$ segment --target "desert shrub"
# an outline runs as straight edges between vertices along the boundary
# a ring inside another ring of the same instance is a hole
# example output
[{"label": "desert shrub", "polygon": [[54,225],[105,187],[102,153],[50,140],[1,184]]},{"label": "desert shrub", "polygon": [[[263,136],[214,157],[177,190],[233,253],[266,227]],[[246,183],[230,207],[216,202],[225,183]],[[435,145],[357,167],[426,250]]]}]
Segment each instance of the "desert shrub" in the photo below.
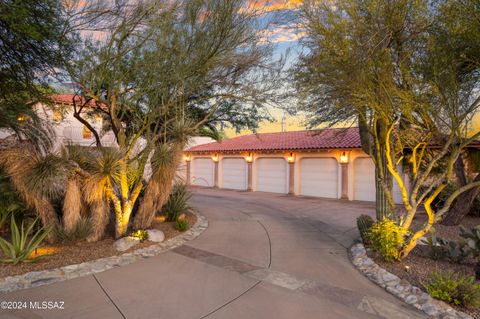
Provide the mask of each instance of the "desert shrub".
[{"label": "desert shrub", "polygon": [[407,233],[407,231],[401,227],[394,221],[390,219],[386,218],[373,224],[369,231],[368,238],[372,248],[383,256],[385,260],[390,261],[399,259],[399,253],[404,243],[404,238]]},{"label": "desert shrub", "polygon": [[85,217],[81,217],[77,223],[73,231],[69,232],[65,230],[62,226],[58,226],[54,228],[54,233],[56,240],[65,242],[72,241],[81,240],[85,239],[93,233],[93,228],[92,223],[90,219]]},{"label": "desert shrub", "polygon": [[427,291],[432,297],[446,302],[455,305],[467,307],[474,307],[479,304],[480,296],[480,283],[476,283],[474,277],[462,275],[464,274],[445,272],[434,272],[423,285]]},{"label": "desert shrub", "polygon": [[427,238],[427,242],[430,248],[430,255],[432,259],[447,259],[452,262],[459,263],[463,262],[464,259],[470,255],[471,249],[465,240],[459,241],[450,240],[438,237],[433,233]]},{"label": "desert shrub", "polygon": [[188,188],[186,184],[176,184],[168,200],[163,207],[162,211],[165,215],[167,221],[176,221],[179,215],[190,209],[190,205],[189,207],[188,202],[191,196],[191,193]]},{"label": "desert shrub", "polygon": [[149,236],[147,231],[145,230],[135,230],[137,231],[133,231],[130,235],[132,237],[138,238],[141,241],[148,240]]},{"label": "desert shrub", "polygon": [[368,215],[362,214],[364,215],[360,215],[357,219],[357,227],[361,236],[363,243],[367,245],[369,242],[368,236],[370,229],[375,222],[374,222],[373,218]]},{"label": "desert shrub", "polygon": [[19,228],[12,214],[10,223],[11,237],[10,242],[0,237],[0,248],[3,254],[2,258],[0,260],[2,262],[16,264],[20,262],[28,262],[33,261],[37,258],[29,258],[32,252],[36,249],[49,233],[49,229],[41,228],[34,231],[38,221],[36,218],[26,229],[23,222]]},{"label": "desert shrub", "polygon": [[177,219],[175,223],[175,229],[182,232],[187,230],[189,226],[189,224],[187,220],[185,219]]}]

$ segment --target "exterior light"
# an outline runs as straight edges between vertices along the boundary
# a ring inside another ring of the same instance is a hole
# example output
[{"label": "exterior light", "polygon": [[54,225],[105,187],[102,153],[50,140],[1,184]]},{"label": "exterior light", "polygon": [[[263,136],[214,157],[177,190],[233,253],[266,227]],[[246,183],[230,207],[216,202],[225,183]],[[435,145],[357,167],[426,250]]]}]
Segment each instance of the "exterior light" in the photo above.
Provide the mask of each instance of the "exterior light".
[{"label": "exterior light", "polygon": [[344,150],[340,156],[340,163],[343,164],[347,164],[349,160],[348,155]]},{"label": "exterior light", "polygon": [[189,162],[191,158],[190,155],[191,154],[185,154],[184,156],[184,160],[187,162]]},{"label": "exterior light", "polygon": [[295,159],[295,157],[293,152],[291,152],[287,158],[288,163],[294,163]]},{"label": "exterior light", "polygon": [[218,162],[219,158],[219,157],[218,153],[216,153],[212,155],[212,159],[214,162]]},{"label": "exterior light", "polygon": [[26,116],[22,115],[18,115],[17,117],[17,121],[20,122],[25,122],[26,120]]},{"label": "exterior light", "polygon": [[247,158],[246,156],[246,160],[248,163],[252,163],[253,161],[253,155],[252,153],[248,153]]}]

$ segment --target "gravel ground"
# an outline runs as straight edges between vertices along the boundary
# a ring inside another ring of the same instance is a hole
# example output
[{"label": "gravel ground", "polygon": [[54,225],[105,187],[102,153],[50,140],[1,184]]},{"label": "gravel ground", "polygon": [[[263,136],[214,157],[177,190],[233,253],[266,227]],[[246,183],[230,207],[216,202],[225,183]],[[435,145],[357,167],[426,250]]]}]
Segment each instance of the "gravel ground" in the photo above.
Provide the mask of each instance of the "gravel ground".
[{"label": "gravel ground", "polygon": [[[475,260],[469,256],[461,265],[444,260],[435,260],[430,258],[430,248],[427,246],[417,246],[410,254],[407,258],[399,262],[387,262],[377,253],[367,250],[367,254],[378,264],[390,272],[418,287],[423,289],[423,284],[432,272],[439,271],[450,271],[453,273],[462,273],[471,276],[475,276],[474,270]],[[458,226],[451,226],[435,225],[436,234],[440,237],[456,240],[460,239]],[[468,229],[480,224],[480,218],[476,217],[468,217],[461,223]],[[469,314],[476,319],[480,319],[480,309],[467,309],[453,306],[459,310]],[[422,222],[422,217],[415,220],[417,228]]]},{"label": "gravel ground", "polygon": [[[1,264],[0,271],[0,278],[15,275],[22,274],[27,272],[45,270],[93,260],[104,257],[108,257],[116,255],[120,255],[137,249],[149,246],[156,243],[147,240],[124,252],[119,252],[115,250],[113,246],[114,241],[113,234],[98,242],[90,243],[83,241],[68,243],[60,243],[51,245],[43,244],[37,249],[37,255],[41,254],[45,256],[31,263],[21,263],[16,265],[8,264]],[[181,234],[181,233],[174,228],[174,222],[162,222],[155,220],[152,225],[152,228],[160,230],[164,232],[166,240]],[[187,212],[186,217],[190,226],[194,225],[196,221],[196,215]]]}]

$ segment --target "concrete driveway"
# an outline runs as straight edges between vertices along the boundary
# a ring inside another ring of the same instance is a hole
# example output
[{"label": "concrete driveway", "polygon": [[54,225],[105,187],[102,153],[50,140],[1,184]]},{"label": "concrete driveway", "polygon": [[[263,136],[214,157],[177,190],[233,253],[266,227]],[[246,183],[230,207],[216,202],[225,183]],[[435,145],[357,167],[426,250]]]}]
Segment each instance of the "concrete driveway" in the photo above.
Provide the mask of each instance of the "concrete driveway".
[{"label": "concrete driveway", "polygon": [[347,250],[357,236],[355,217],[362,213],[371,213],[375,210],[371,204],[284,196],[275,194],[251,193],[205,189],[195,189],[191,204],[209,219],[210,226],[201,236],[185,245],[158,256],[90,276],[0,296],[0,300],[25,301],[64,301],[64,310],[40,310],[0,311],[0,318],[138,318],[239,319],[379,318],[425,318],[422,314],[385,292],[356,271],[348,259]]}]

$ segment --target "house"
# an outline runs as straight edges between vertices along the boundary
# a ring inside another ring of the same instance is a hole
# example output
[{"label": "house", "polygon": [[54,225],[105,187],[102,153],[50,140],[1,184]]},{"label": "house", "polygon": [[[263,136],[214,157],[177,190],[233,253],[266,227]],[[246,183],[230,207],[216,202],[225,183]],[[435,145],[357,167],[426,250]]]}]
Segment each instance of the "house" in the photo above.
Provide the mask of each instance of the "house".
[{"label": "house", "polygon": [[[95,146],[96,142],[92,133],[87,127],[74,117],[74,97],[78,105],[82,103],[81,97],[73,94],[51,94],[52,105],[48,107],[40,103],[34,105],[34,109],[37,113],[39,117],[47,121],[51,126],[55,135],[54,148],[57,149],[63,145],[69,144],[73,144],[85,146]],[[89,114],[90,109],[88,103],[81,112],[82,116],[101,136],[101,141],[103,146],[117,146],[114,134],[111,130],[106,129],[105,121],[103,117],[97,114]],[[189,140],[188,147],[206,143],[211,143],[213,139],[206,137],[196,137]],[[14,133],[6,129],[0,130],[0,139],[5,139]]]},{"label": "house", "polygon": [[[280,193],[338,199],[369,201],[375,201],[375,166],[370,157],[362,151],[358,128],[346,128],[255,134],[248,135],[192,147],[185,151],[186,179],[191,185],[229,189]],[[396,203],[402,203],[400,190],[398,184],[394,182],[393,196]],[[404,179],[408,186],[408,177],[402,173]]]},{"label": "house", "polygon": [[[79,103],[81,98],[72,94],[55,94],[50,97],[54,105],[48,107],[40,103],[32,106],[40,118],[48,121],[55,135],[54,148],[57,149],[62,145],[69,143],[85,146],[95,146],[95,139],[91,131],[74,117],[73,101],[74,96]],[[87,115],[89,109],[88,104],[82,112],[82,116],[100,133],[104,124],[103,118],[98,115]],[[101,141],[103,145],[108,146],[115,145],[115,139],[112,131],[102,132]],[[5,138],[13,133],[6,130],[0,130],[0,138]]]}]

